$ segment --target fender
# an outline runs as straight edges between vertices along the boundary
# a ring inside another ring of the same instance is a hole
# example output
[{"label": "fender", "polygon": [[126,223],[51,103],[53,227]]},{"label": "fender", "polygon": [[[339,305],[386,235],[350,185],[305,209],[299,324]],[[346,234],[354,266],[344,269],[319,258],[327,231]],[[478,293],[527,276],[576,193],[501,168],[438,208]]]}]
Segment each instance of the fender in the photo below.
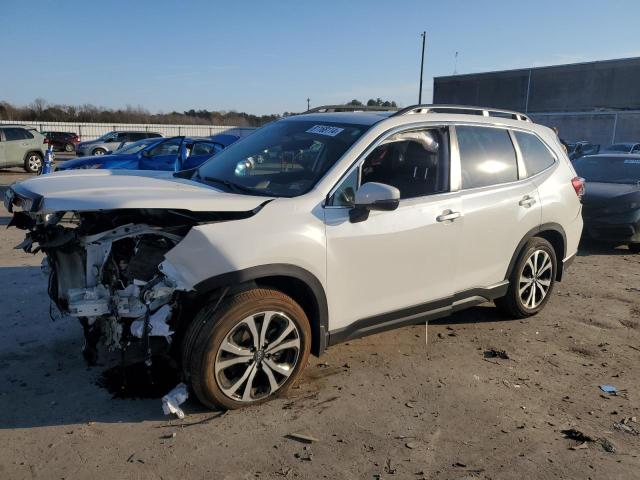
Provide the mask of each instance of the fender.
[{"label": "fender", "polygon": [[209,278],[196,284],[194,288],[198,296],[207,294],[221,288],[256,281],[270,277],[289,277],[303,282],[308,288],[314,299],[316,310],[315,315],[310,315],[312,335],[312,351],[315,355],[319,355],[326,349],[327,343],[328,321],[328,305],[324,288],[315,275],[300,267],[290,264],[266,264],[245,269],[226,273]]},{"label": "fender", "polygon": [[[504,279],[507,280],[510,278],[516,263],[524,246],[528,240],[535,236],[540,232],[545,231],[555,231],[561,235],[563,242],[563,252],[566,252],[566,235],[562,226],[556,223],[550,222],[538,226],[528,231],[518,244],[508,266]],[[562,277],[564,262],[564,258],[558,258],[558,269],[556,275],[556,280],[560,281]]]}]

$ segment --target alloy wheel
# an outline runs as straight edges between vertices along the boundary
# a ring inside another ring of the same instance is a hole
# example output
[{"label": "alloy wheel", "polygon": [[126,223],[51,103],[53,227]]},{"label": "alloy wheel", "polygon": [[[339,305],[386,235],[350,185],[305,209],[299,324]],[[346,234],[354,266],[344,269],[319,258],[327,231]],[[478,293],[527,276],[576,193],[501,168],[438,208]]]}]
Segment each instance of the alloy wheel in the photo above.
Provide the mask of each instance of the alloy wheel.
[{"label": "alloy wheel", "polygon": [[27,158],[27,163],[28,167],[31,172],[37,172],[42,166],[42,162],[41,158],[37,155],[36,154],[32,154]]},{"label": "alloy wheel", "polygon": [[534,309],[542,303],[546,297],[552,283],[553,269],[553,262],[550,255],[545,251],[540,249],[534,251],[526,261],[522,270],[519,281],[519,294],[522,304],[529,309]]},{"label": "alloy wheel", "polygon": [[249,316],[237,323],[224,338],[217,352],[214,367],[214,374],[217,383],[224,395],[236,401],[253,402],[274,394],[281,388],[294,371],[301,353],[301,335],[297,326],[284,312],[272,311],[263,311]]}]

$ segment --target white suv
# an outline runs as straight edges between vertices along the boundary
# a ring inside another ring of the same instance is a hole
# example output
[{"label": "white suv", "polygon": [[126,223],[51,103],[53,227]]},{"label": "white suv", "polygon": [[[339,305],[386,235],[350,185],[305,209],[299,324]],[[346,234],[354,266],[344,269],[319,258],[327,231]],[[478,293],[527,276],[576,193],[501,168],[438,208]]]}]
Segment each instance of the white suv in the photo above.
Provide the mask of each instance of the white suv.
[{"label": "white suv", "polygon": [[514,319],[539,313],[576,251],[582,229],[580,198],[583,188],[555,134],[518,113],[468,107],[422,105],[393,112],[346,112],[310,113],[287,118],[267,125],[195,169],[178,173],[92,170],[55,173],[15,184],[8,192],[4,204],[15,213],[12,224],[29,231],[22,248],[46,253],[45,267],[49,269],[49,295],[63,314],[80,318],[85,334],[84,356],[94,361],[99,339],[111,349],[128,349],[127,358],[153,361],[156,355],[171,355],[182,367],[184,377],[204,405],[234,408],[262,402],[286,390],[301,374],[310,352],[319,355],[329,346],[361,336],[431,319],[491,300]]}]

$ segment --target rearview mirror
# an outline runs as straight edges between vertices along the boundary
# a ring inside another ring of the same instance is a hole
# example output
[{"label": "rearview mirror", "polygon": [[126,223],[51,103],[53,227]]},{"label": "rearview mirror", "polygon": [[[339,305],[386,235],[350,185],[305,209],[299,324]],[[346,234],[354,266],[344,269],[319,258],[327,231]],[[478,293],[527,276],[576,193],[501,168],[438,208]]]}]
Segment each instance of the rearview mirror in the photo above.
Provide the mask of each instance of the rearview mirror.
[{"label": "rearview mirror", "polygon": [[368,220],[369,212],[373,210],[384,211],[392,211],[398,208],[400,199],[400,191],[395,187],[385,184],[374,182],[369,182],[362,185],[356,192],[354,206],[349,213],[351,223],[356,223]]}]

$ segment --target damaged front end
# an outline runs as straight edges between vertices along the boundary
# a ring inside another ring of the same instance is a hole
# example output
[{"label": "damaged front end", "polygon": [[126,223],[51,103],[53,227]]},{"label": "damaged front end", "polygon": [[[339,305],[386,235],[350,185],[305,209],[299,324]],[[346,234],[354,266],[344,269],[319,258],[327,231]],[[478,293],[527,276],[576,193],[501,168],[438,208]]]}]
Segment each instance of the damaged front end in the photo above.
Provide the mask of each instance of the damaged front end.
[{"label": "damaged front end", "polygon": [[48,276],[48,294],[61,314],[78,318],[84,330],[85,342],[83,353],[88,363],[95,364],[99,342],[111,350],[138,349],[131,360],[148,359],[153,355],[169,352],[173,331],[172,320],[177,309],[177,292],[184,290],[178,283],[159,271],[158,266],[163,260],[164,254],[179,243],[196,221],[177,212],[148,211],[118,212],[60,212],[44,215],[16,211],[10,225],[29,230],[24,241],[17,247],[32,253],[42,251],[46,255],[43,261],[43,270]]},{"label": "damaged front end", "polygon": [[183,299],[188,288],[181,284],[179,278],[160,270],[165,254],[180,242],[194,225],[246,218],[256,212],[195,212],[183,210],[155,209],[135,209],[83,212],[73,211],[49,213],[37,213],[20,209],[20,201],[10,205],[15,214],[9,225],[29,231],[25,239],[18,247],[29,253],[44,252],[43,270],[48,276],[48,292],[52,302],[62,315],[78,318],[83,328],[85,340],[83,355],[90,364],[96,364],[99,343],[111,350],[120,350],[125,362],[150,361],[153,356],[171,353],[172,339],[178,328],[178,318]]}]

